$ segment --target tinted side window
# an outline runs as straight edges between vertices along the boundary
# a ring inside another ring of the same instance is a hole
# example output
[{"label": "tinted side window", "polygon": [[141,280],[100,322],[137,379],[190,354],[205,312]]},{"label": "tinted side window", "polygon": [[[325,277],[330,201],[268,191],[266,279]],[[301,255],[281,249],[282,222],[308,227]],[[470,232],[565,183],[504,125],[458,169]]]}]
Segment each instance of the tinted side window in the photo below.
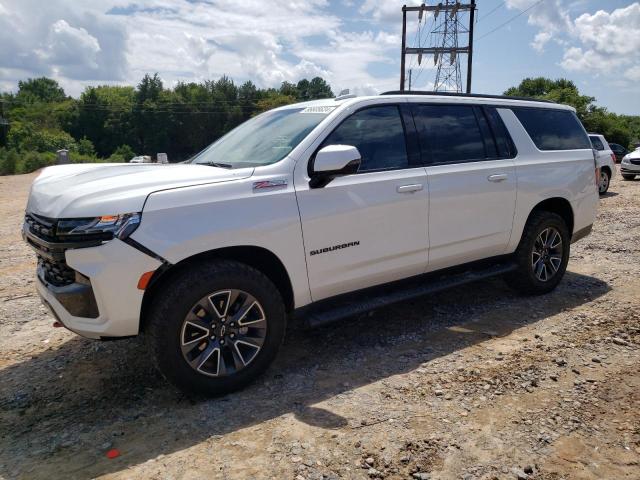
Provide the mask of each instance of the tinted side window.
[{"label": "tinted side window", "polygon": [[573,112],[565,110],[557,110],[542,108],[511,108],[522,124],[539,150],[558,150],[591,149],[592,147],[588,137],[578,119]]},{"label": "tinted side window", "polygon": [[452,105],[417,105],[415,111],[415,119],[422,150],[430,152],[431,162],[436,163],[445,163],[449,162],[478,160],[486,158],[485,146],[482,133],[472,106]]},{"label": "tinted side window", "polygon": [[361,155],[362,159],[359,171],[367,171],[406,168],[408,164],[404,130],[398,106],[381,106],[368,108],[358,111],[340,124],[323,142],[323,146],[337,144],[349,145],[357,147]]},{"label": "tinted side window", "polygon": [[589,137],[593,146],[596,150],[602,151],[605,149],[603,144],[600,139],[596,136],[591,136]]}]

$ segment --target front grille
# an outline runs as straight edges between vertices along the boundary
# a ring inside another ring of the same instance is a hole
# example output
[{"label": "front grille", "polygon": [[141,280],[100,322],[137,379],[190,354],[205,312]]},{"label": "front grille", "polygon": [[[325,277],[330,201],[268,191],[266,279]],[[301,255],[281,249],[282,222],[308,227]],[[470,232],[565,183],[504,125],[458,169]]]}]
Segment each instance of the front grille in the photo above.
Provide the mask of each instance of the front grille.
[{"label": "front grille", "polygon": [[64,286],[69,285],[75,282],[75,270],[71,269],[64,261],[52,261],[42,257],[43,256],[38,256],[38,266],[40,271],[43,276],[44,280],[56,286]]},{"label": "front grille", "polygon": [[58,235],[57,230],[58,220],[31,214],[26,214],[23,233],[28,244],[36,251],[40,275],[43,280],[55,286],[66,286],[75,282],[75,271],[66,264],[65,253],[67,249],[78,248],[100,245],[104,239],[102,234],[98,238],[85,235],[80,236]]},{"label": "front grille", "polygon": [[636,165],[640,165],[640,159],[630,159],[630,163]]}]

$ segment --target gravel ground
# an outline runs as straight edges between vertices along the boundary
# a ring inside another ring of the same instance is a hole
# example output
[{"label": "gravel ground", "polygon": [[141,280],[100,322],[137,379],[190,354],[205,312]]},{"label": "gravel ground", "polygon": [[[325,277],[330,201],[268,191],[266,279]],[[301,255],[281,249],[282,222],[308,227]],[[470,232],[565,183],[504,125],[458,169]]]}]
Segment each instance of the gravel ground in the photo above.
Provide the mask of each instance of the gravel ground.
[{"label": "gravel ground", "polygon": [[[512,293],[500,279],[463,286],[438,295],[378,311],[363,318],[309,332],[290,330],[278,360],[258,382],[239,393],[205,401],[188,398],[165,383],[152,366],[139,339],[102,343],[83,339],[65,330],[51,328],[53,320],[39,303],[33,286],[34,257],[18,235],[32,175],[0,178],[0,477],[10,479],[94,478],[125,479],[276,478],[301,480],[342,478],[491,479],[640,479],[640,469],[640,181],[624,182],[617,176],[601,206],[593,234],[573,246],[569,270],[557,291],[544,297],[524,298]],[[116,448],[121,455],[110,460],[105,453]]]}]

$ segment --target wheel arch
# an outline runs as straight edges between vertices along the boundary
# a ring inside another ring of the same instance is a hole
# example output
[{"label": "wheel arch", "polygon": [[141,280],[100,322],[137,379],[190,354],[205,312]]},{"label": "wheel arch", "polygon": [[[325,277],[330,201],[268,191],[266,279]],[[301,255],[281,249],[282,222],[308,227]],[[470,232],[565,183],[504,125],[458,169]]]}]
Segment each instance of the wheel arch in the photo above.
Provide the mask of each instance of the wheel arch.
[{"label": "wheel arch", "polygon": [[143,332],[147,324],[147,313],[157,292],[177,275],[183,271],[189,269],[191,265],[218,260],[233,260],[250,266],[260,271],[269,278],[280,292],[285,303],[286,312],[291,312],[294,307],[294,297],[292,284],[288,273],[283,263],[278,256],[266,248],[254,246],[234,246],[211,250],[188,257],[173,265],[164,265],[155,271],[144,294],[141,308],[139,332]]},{"label": "wheel arch", "polygon": [[527,221],[528,222],[534,212],[545,211],[557,214],[564,220],[571,236],[573,236],[575,215],[571,203],[566,198],[560,197],[553,197],[544,200],[535,205],[528,216]]},{"label": "wheel arch", "polygon": [[601,170],[606,172],[609,176],[610,179],[612,175],[612,171],[611,168],[607,165],[603,165],[601,168]]}]

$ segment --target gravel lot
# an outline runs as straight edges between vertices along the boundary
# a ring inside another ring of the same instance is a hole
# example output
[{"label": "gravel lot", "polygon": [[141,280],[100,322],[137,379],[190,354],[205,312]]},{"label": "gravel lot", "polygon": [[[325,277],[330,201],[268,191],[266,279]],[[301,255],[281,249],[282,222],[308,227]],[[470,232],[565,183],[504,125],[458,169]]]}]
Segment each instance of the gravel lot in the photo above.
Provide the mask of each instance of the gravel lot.
[{"label": "gravel lot", "polygon": [[[623,182],[618,175],[602,203],[593,234],[573,247],[568,273],[558,289],[548,296],[523,298],[512,293],[500,279],[469,285],[404,305],[378,310],[370,316],[309,332],[292,329],[277,361],[261,380],[240,393],[205,401],[188,398],[165,383],[150,363],[140,339],[103,343],[83,339],[65,330],[51,328],[52,321],[34,292],[34,255],[22,242],[19,235],[28,188],[34,175],[0,177],[0,477],[10,479],[94,478],[126,479],[275,478],[303,480],[327,478],[508,479],[640,479],[640,181]],[[116,448],[121,456],[110,460],[105,453]]]}]

